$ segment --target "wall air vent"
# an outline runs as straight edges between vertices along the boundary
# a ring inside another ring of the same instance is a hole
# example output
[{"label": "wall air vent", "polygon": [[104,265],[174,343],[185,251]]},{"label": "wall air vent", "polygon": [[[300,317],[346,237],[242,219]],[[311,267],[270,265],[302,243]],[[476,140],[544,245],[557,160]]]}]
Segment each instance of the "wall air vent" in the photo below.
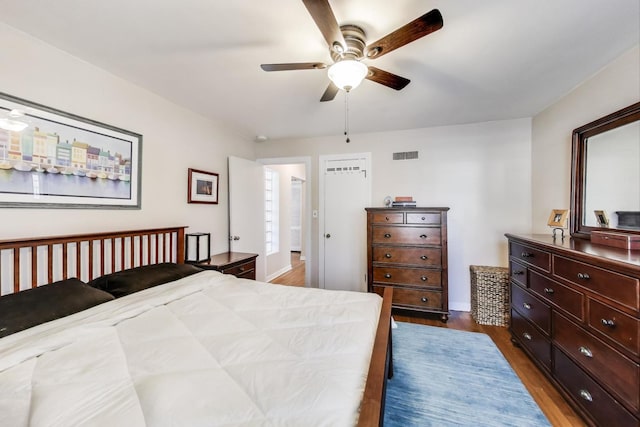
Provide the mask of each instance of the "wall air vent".
[{"label": "wall air vent", "polygon": [[393,160],[403,160],[418,159],[418,151],[410,151],[408,152],[399,152],[393,153]]}]

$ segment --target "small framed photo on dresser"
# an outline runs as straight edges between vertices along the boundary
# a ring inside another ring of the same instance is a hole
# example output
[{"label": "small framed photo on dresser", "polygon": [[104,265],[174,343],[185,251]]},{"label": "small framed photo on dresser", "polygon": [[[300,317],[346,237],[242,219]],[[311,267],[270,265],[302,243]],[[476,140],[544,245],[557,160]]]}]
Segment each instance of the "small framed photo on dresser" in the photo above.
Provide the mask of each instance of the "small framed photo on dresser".
[{"label": "small framed photo on dresser", "polygon": [[606,211],[602,210],[594,210],[594,213],[599,227],[608,228],[609,226],[609,219],[607,214]]},{"label": "small framed photo on dresser", "polygon": [[548,220],[548,226],[553,227],[566,228],[566,221],[568,216],[569,210],[565,209],[553,209]]}]

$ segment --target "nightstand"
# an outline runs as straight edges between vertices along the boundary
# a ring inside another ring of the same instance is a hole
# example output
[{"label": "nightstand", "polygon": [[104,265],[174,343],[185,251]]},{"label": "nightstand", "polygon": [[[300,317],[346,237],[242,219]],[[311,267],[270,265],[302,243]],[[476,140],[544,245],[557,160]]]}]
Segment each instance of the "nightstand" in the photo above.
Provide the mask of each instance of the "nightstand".
[{"label": "nightstand", "polygon": [[225,274],[231,274],[239,278],[242,278],[255,280],[255,270],[257,254],[249,253],[229,252],[212,255],[208,261],[198,262],[189,262],[192,264],[204,269],[209,269],[219,271]]}]

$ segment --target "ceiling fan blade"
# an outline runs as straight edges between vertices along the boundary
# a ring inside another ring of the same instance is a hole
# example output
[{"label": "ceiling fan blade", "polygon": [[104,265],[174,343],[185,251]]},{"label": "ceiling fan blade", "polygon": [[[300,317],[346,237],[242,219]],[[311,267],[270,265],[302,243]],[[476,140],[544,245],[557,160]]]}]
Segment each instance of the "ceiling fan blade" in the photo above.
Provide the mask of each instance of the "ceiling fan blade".
[{"label": "ceiling fan blade", "polygon": [[379,69],[375,67],[369,66],[369,73],[366,78],[367,79],[386,86],[396,90],[401,90],[410,83],[410,80],[383,70]]},{"label": "ceiling fan blade", "polygon": [[439,9],[434,9],[429,12],[389,34],[381,39],[367,46],[365,54],[369,59],[377,58],[398,48],[438,30],[443,27],[443,19]]},{"label": "ceiling fan blade", "polygon": [[265,71],[281,71],[294,70],[317,69],[322,69],[326,68],[326,64],[322,63],[282,63],[280,64],[261,64],[261,68]]},{"label": "ceiling fan blade", "polygon": [[339,89],[332,81],[329,85],[322,96],[320,100],[320,102],[332,101],[338,93]]},{"label": "ceiling fan blade", "polygon": [[333,49],[335,43],[339,43],[341,45],[342,51],[346,51],[347,45],[334,14],[329,4],[328,0],[302,0],[314,21],[323,35],[329,47]]}]

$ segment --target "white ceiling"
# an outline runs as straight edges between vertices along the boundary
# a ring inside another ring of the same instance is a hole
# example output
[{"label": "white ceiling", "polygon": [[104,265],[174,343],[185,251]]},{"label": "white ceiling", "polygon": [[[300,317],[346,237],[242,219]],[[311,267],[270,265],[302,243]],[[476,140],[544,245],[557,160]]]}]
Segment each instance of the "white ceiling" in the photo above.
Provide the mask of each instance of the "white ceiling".
[{"label": "white ceiling", "polygon": [[[271,139],[343,134],[345,99],[341,92],[333,102],[318,102],[328,83],[325,69],[266,73],[258,66],[263,63],[331,61],[324,39],[300,0],[0,0],[0,21],[18,29],[126,79],[205,116],[230,123],[248,136],[266,135]],[[408,87],[398,92],[367,80],[349,95],[351,133],[417,128],[533,116],[640,41],[640,0],[329,0],[339,23],[359,24],[372,42],[432,9],[439,8],[445,21],[443,29],[368,63],[412,80]]]}]

